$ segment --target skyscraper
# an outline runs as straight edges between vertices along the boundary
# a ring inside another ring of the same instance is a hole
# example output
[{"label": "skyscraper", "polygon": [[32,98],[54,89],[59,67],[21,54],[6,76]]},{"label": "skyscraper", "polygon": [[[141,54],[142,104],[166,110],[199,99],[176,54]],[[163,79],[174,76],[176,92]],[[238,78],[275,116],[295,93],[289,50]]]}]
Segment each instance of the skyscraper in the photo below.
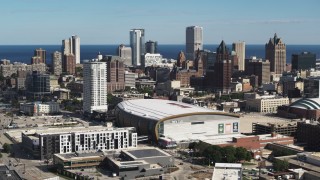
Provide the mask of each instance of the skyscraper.
[{"label": "skyscraper", "polygon": [[90,114],[94,111],[101,111],[105,112],[108,110],[107,99],[107,67],[106,62],[102,62],[95,60],[91,60],[93,61],[88,61],[84,62],[83,71],[84,76],[83,81],[84,79],[83,88],[83,109],[84,113],[89,114]]},{"label": "skyscraper", "polygon": [[239,42],[236,42],[232,44],[232,50],[235,51],[238,58],[238,70],[244,71],[245,69],[245,42],[243,41]]},{"label": "skyscraper", "polygon": [[270,70],[271,72],[275,72],[277,74],[282,74],[286,67],[286,45],[282,42],[281,38],[278,38],[276,33],[272,39],[271,37],[269,41],[265,46],[265,54],[266,52],[265,59],[266,59],[270,61]]},{"label": "skyscraper", "polygon": [[198,26],[190,26],[186,28],[186,56],[187,60],[194,60],[196,55],[196,52],[199,48],[199,50],[203,50],[203,28]]},{"label": "skyscraper", "polygon": [[300,69],[307,70],[311,68],[315,68],[316,64],[316,54],[315,54],[308,52],[303,52],[300,54],[292,54],[292,60],[291,58],[292,64],[292,69],[297,70],[302,70]]},{"label": "skyscraper", "polygon": [[144,41],[145,35],[145,30],[143,29],[131,29],[130,32],[130,44],[132,52],[132,65],[136,66],[140,66],[142,63],[145,51],[145,39]]},{"label": "skyscraper", "polygon": [[80,64],[80,38],[78,36],[74,35],[71,38],[62,40],[62,48],[61,48],[63,55],[64,58],[65,56],[66,55],[73,54],[75,58],[76,62],[76,64]]},{"label": "skyscraper", "polygon": [[255,57],[251,57],[251,59],[247,59],[246,62],[246,69],[245,71],[248,76],[254,75],[258,77],[258,84],[259,86],[266,83],[270,83],[270,62],[267,60],[258,59]]},{"label": "skyscraper", "polygon": [[39,63],[46,63],[46,50],[45,50],[41,48],[37,49],[34,51],[34,57],[39,57]]},{"label": "skyscraper", "polygon": [[80,64],[80,37],[76,36],[78,35],[73,35],[72,38],[72,54],[74,54],[76,62],[76,64]]},{"label": "skyscraper", "polygon": [[75,56],[72,54],[67,54],[69,55],[64,55],[63,68],[63,72],[65,72],[65,73],[74,75],[75,74],[76,64]]},{"label": "skyscraper", "polygon": [[126,46],[122,44],[118,46],[118,56],[123,60],[125,65],[130,66],[132,65],[132,52],[131,47],[126,47]]},{"label": "skyscraper", "polygon": [[214,89],[223,93],[227,93],[230,92],[230,85],[232,73],[232,63],[230,59],[229,58],[229,52],[224,41],[222,41],[217,49],[216,53],[216,61],[214,65]]},{"label": "skyscraper", "polygon": [[158,47],[157,41],[153,41],[149,40],[149,41],[145,43],[146,51],[146,53],[154,54],[158,53],[158,49],[157,45]]},{"label": "skyscraper", "polygon": [[56,52],[52,53],[52,71],[54,75],[59,76],[61,75],[62,71],[62,56],[61,52],[55,51]]}]

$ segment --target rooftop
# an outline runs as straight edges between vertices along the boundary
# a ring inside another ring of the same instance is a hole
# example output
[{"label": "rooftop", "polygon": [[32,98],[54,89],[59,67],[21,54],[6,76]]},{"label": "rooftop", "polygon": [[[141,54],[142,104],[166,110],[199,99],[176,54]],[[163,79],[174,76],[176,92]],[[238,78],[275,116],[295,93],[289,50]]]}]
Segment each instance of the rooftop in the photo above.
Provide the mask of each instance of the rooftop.
[{"label": "rooftop", "polygon": [[144,149],[132,150],[128,150],[124,152],[128,155],[129,155],[135,159],[145,158],[152,157],[171,156],[165,152],[155,148],[151,148],[149,149]]},{"label": "rooftop", "polygon": [[158,120],[160,120],[164,118],[176,115],[180,115],[192,113],[210,113],[219,112],[223,115],[228,115],[228,113],[224,113],[221,111],[216,111],[184,103],[180,102],[167,100],[153,99],[135,99],[137,100],[132,100],[124,101],[118,104],[117,106],[121,109],[132,114],[136,114],[138,116],[142,116],[147,117],[151,119]]}]

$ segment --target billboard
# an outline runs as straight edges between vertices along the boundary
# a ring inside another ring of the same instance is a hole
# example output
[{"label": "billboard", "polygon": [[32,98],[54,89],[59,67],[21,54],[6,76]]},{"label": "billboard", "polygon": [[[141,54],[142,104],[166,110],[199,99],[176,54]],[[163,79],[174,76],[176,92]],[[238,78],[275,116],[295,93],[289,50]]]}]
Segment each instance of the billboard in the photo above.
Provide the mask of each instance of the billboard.
[{"label": "billboard", "polygon": [[224,124],[222,123],[220,124],[218,124],[218,132],[219,134],[224,133]]},{"label": "billboard", "polygon": [[238,132],[239,131],[238,128],[238,122],[234,122],[233,125],[233,132]]}]

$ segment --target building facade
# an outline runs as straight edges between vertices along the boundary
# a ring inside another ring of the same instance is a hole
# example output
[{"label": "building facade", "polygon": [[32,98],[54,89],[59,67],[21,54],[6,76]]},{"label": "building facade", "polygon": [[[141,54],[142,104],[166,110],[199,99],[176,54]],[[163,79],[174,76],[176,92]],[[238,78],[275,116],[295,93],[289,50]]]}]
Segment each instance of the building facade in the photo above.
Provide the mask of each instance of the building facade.
[{"label": "building facade", "polygon": [[124,63],[121,59],[120,57],[112,56],[111,56],[106,59],[107,65],[107,90],[110,94],[111,93],[118,90],[124,90],[125,88],[125,70]]},{"label": "building facade", "polygon": [[36,64],[40,63],[44,63],[45,65],[46,61],[46,50],[45,50],[41,48],[37,49],[34,51],[34,57],[38,57],[39,59],[38,63]]},{"label": "building facade", "polygon": [[152,41],[150,40],[145,43],[146,53],[155,54],[159,53],[158,52],[158,45],[157,41]]},{"label": "building facade", "polygon": [[86,113],[90,114],[95,110],[101,111],[105,111],[105,113],[108,109],[107,100],[107,67],[106,62],[101,62],[93,60],[91,61],[86,61],[84,64],[83,72],[84,76],[83,89],[83,109],[84,113]]},{"label": "building facade", "polygon": [[32,103],[21,103],[20,106],[20,111],[27,115],[34,116],[46,115],[51,114],[59,113],[60,111],[59,103],[53,102],[42,103],[40,102],[36,102]]},{"label": "building facade", "polygon": [[292,65],[292,69],[297,70],[308,70],[312,68],[315,68],[316,64],[316,54],[315,54],[308,52],[303,52],[300,54],[292,54],[292,57],[291,61]]},{"label": "building facade", "polygon": [[252,59],[246,59],[246,74],[250,76],[253,75],[257,76],[258,78],[258,84],[259,86],[263,84],[270,83],[270,62],[267,60],[258,59],[255,57],[250,58]]},{"label": "building facade", "polygon": [[203,50],[203,28],[198,26],[190,26],[186,28],[186,56],[187,60],[194,60],[194,59],[196,56],[196,51],[199,50]]},{"label": "building facade", "polygon": [[282,74],[286,69],[286,45],[282,42],[281,38],[278,38],[276,33],[272,39],[271,37],[269,41],[265,46],[265,50],[266,56],[265,54],[265,59],[268,59],[270,62],[270,71],[275,73],[276,74]]},{"label": "building facade", "polygon": [[[39,152],[39,157],[41,160],[53,157],[53,154],[59,153],[64,154],[75,152],[83,153],[87,152],[98,151],[111,151],[120,150],[137,147],[137,134],[133,128],[109,128],[100,126],[94,127],[94,126],[89,128],[63,129],[54,129],[25,132],[22,135],[22,143],[27,149],[31,149]],[[30,144],[30,139],[38,140]]]},{"label": "building facade", "polygon": [[60,76],[62,73],[62,56],[61,52],[55,51],[56,52],[52,53],[52,73],[57,76]]},{"label": "building facade", "polygon": [[72,54],[66,54],[68,55],[64,55],[63,68],[63,72],[67,73],[68,74],[73,75],[75,74],[76,66],[76,60],[74,55]]},{"label": "building facade", "polygon": [[232,44],[232,50],[236,52],[236,55],[238,59],[238,70],[243,71],[245,70],[245,42],[243,41],[241,42],[236,42]]},{"label": "building facade", "polygon": [[76,64],[80,64],[80,37],[76,36],[78,35],[74,35],[70,38],[72,38],[72,54],[73,54],[75,58],[75,62]]},{"label": "building facade", "polygon": [[132,65],[136,66],[140,66],[143,60],[143,58],[145,51],[145,39],[144,41],[145,35],[145,30],[143,29],[131,29],[130,32],[130,44],[132,52]]},{"label": "building facade", "polygon": [[280,106],[289,104],[289,98],[278,97],[272,96],[260,96],[256,98],[251,98],[247,99],[246,104],[246,109],[251,111],[268,113],[272,113],[277,112],[278,107]]},{"label": "building facade", "polygon": [[156,66],[162,63],[162,55],[160,54],[154,54],[146,53],[144,57],[144,67]]},{"label": "building facade", "polygon": [[36,98],[40,98],[46,95],[49,95],[50,93],[50,77],[48,74],[44,74],[40,72],[35,71],[31,74],[28,74],[26,81],[27,83],[27,92],[30,97]]},{"label": "building facade", "polygon": [[127,66],[131,66],[132,64],[132,52],[131,47],[126,47],[125,45],[121,44],[122,45],[118,46],[118,56],[123,60],[125,65]]}]

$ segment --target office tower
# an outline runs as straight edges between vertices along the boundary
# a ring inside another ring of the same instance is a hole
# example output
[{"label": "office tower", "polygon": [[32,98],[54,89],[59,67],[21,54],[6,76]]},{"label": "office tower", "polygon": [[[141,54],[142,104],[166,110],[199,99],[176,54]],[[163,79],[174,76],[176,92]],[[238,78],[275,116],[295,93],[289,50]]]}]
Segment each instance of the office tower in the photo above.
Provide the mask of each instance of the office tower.
[{"label": "office tower", "polygon": [[310,77],[306,79],[304,79],[304,94],[306,98],[320,98],[320,77]]},{"label": "office tower", "polygon": [[217,49],[216,56],[216,61],[214,65],[214,89],[219,92],[226,93],[230,92],[230,85],[232,73],[232,63],[230,59],[229,58],[229,53],[225,43],[222,41]]},{"label": "office tower", "polygon": [[155,54],[159,53],[158,52],[158,48],[157,45],[158,47],[157,41],[153,41],[149,40],[149,41],[145,43],[146,53]]},{"label": "office tower", "polygon": [[132,65],[135,66],[140,66],[142,63],[144,57],[145,51],[145,44],[144,40],[145,36],[145,30],[143,29],[131,29],[130,32],[130,44],[132,52]]},{"label": "office tower", "polygon": [[72,54],[75,56],[76,64],[80,64],[80,37],[76,36],[78,35],[73,35],[72,38]]},{"label": "office tower", "polygon": [[48,74],[44,74],[40,72],[36,71],[33,71],[32,74],[29,74],[28,73],[26,82],[27,86],[27,93],[29,96],[30,97],[34,99],[32,100],[41,100],[43,96],[48,95],[50,95],[50,77]]},{"label": "office tower", "polygon": [[194,60],[196,55],[195,53],[199,48],[199,50],[203,50],[203,28],[198,26],[190,26],[186,28],[186,56],[187,60]]},{"label": "office tower", "polygon": [[237,57],[238,61],[238,70],[240,71],[244,71],[245,69],[245,42],[243,41],[241,42],[234,42],[232,45],[232,50],[236,52]]},{"label": "office tower", "polygon": [[125,71],[124,63],[119,56],[107,56],[101,61],[107,62],[107,90],[110,94],[111,93],[118,90],[124,90],[125,88],[125,81],[124,77]]},{"label": "office tower", "polygon": [[64,55],[63,68],[63,72],[65,72],[65,73],[74,75],[75,74],[76,64],[75,56],[72,54],[67,54],[69,55]]},{"label": "office tower", "polygon": [[46,50],[44,50],[41,48],[34,50],[34,57],[39,57],[39,59],[38,63],[35,64],[42,63],[46,63]]},{"label": "office tower", "polygon": [[123,44],[122,44],[118,46],[118,52],[117,50],[118,54],[117,55],[123,60],[125,65],[128,66],[132,66],[132,51],[131,47],[127,47]]},{"label": "office tower", "polygon": [[[75,58],[76,62],[76,64],[80,64],[80,38],[78,36],[74,35],[71,38],[62,40],[62,47],[61,49],[63,57],[65,57],[65,55],[73,54]],[[64,58],[63,60],[65,60]]]},{"label": "office tower", "polygon": [[245,71],[248,76],[254,75],[258,77],[258,84],[259,86],[263,84],[271,82],[270,81],[270,62],[267,60],[263,61],[262,59],[258,59],[255,57],[250,58],[252,59],[246,59],[246,69]]},{"label": "office tower", "polygon": [[105,112],[108,110],[107,99],[107,66],[106,62],[102,62],[94,60],[90,60],[92,61],[88,61],[84,62],[83,71],[84,76],[83,81],[83,110],[85,114],[90,114],[94,111],[101,111]]},{"label": "office tower", "polygon": [[277,35],[276,33],[272,39],[271,37],[269,41],[265,46],[265,50],[266,56],[265,54],[265,59],[268,59],[270,62],[270,71],[275,73],[278,74],[282,74],[284,70],[285,72],[286,60],[286,45],[282,42],[281,38],[278,38]]},{"label": "office tower", "polygon": [[315,54],[308,52],[303,52],[300,54],[292,54],[292,69],[297,70],[307,70],[311,68],[315,68],[316,64],[316,54]]},{"label": "office tower", "polygon": [[61,75],[62,71],[62,56],[61,52],[55,51],[56,52],[52,53],[52,71],[54,75],[59,76]]}]

